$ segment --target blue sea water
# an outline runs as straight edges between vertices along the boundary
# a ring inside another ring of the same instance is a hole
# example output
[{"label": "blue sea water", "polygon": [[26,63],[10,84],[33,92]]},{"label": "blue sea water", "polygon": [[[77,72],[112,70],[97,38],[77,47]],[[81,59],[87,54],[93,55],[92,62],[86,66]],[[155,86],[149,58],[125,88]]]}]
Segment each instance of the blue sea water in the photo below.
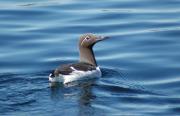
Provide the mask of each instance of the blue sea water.
[{"label": "blue sea water", "polygon": [[[2,0],[0,2],[0,115],[5,116],[30,116],[34,115],[43,116],[114,116],[124,115],[149,116],[155,115],[158,116],[176,116],[180,115],[180,25],[180,0],[91,0],[89,1],[79,0]],[[51,71],[61,64],[76,62],[78,61],[78,51],[77,44],[79,36],[85,33],[92,33],[110,36],[111,38],[94,46],[94,50],[97,61],[102,70],[103,75],[102,78],[80,82],[69,85],[56,84],[52,86],[48,81],[48,76]]]}]

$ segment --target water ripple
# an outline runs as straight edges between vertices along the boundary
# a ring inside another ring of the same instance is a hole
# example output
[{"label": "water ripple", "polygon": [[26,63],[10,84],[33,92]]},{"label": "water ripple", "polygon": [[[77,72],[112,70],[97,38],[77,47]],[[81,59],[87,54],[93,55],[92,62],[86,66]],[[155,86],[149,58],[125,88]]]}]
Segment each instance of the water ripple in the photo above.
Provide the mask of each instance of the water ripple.
[{"label": "water ripple", "polygon": [[[146,1],[142,0],[107,0],[101,1],[93,0],[89,1],[77,0],[54,0],[50,1],[46,0],[36,0],[26,1],[16,0],[12,2],[11,0],[0,1],[0,70],[0,107],[0,115],[18,115],[41,114],[45,116],[66,114],[67,115],[138,115],[179,115],[180,107],[179,69],[179,61],[180,57],[179,53],[180,45],[180,22],[180,9],[179,0],[162,0],[164,1],[150,0]],[[55,86],[49,86],[48,77],[49,73],[58,66],[65,63],[77,62],[79,58],[77,43],[79,36],[84,33],[93,33],[101,35],[110,36],[110,39],[97,44],[94,48],[97,61],[103,73],[103,77],[94,80],[66,85],[58,84]]]}]

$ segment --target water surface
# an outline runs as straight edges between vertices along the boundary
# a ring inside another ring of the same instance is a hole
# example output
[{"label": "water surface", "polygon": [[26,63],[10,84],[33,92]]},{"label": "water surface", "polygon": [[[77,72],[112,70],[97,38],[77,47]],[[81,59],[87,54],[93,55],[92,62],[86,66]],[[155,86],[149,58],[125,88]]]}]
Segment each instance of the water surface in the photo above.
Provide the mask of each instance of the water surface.
[{"label": "water surface", "polygon": [[[84,115],[94,116],[115,115],[169,115],[180,115],[180,60],[180,56],[179,52],[180,48],[180,1],[176,0],[106,0],[102,1],[98,0],[85,1],[81,0],[33,0],[29,1],[21,0],[1,0],[0,3],[0,91],[0,115],[7,116],[22,115],[26,116],[33,115],[53,116],[60,115],[71,115],[75,116]],[[66,85],[58,84],[52,87],[49,85],[48,78],[49,73],[60,64],[69,63],[78,61],[78,50],[77,46],[78,38],[82,33],[92,33],[111,36],[112,38],[97,44],[94,49],[98,63],[102,70],[103,76],[102,78]]]}]

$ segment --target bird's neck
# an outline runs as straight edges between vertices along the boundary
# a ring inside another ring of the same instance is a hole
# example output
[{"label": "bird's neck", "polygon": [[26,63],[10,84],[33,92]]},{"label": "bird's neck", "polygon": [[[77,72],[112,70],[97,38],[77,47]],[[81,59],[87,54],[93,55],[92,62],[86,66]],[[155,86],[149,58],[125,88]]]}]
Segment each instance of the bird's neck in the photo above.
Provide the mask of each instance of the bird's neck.
[{"label": "bird's neck", "polygon": [[83,47],[80,46],[79,48],[80,62],[83,62],[91,64],[95,66],[97,66],[96,60],[94,56],[94,52],[93,51],[91,46],[91,48],[87,48]]}]

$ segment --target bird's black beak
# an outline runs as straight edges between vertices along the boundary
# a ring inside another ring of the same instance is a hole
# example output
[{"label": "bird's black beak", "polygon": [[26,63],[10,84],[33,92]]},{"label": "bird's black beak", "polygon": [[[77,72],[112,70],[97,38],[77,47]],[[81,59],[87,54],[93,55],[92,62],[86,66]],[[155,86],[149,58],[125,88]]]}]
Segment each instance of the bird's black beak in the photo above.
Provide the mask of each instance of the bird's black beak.
[{"label": "bird's black beak", "polygon": [[111,37],[107,36],[100,36],[96,38],[96,42],[102,41]]}]

